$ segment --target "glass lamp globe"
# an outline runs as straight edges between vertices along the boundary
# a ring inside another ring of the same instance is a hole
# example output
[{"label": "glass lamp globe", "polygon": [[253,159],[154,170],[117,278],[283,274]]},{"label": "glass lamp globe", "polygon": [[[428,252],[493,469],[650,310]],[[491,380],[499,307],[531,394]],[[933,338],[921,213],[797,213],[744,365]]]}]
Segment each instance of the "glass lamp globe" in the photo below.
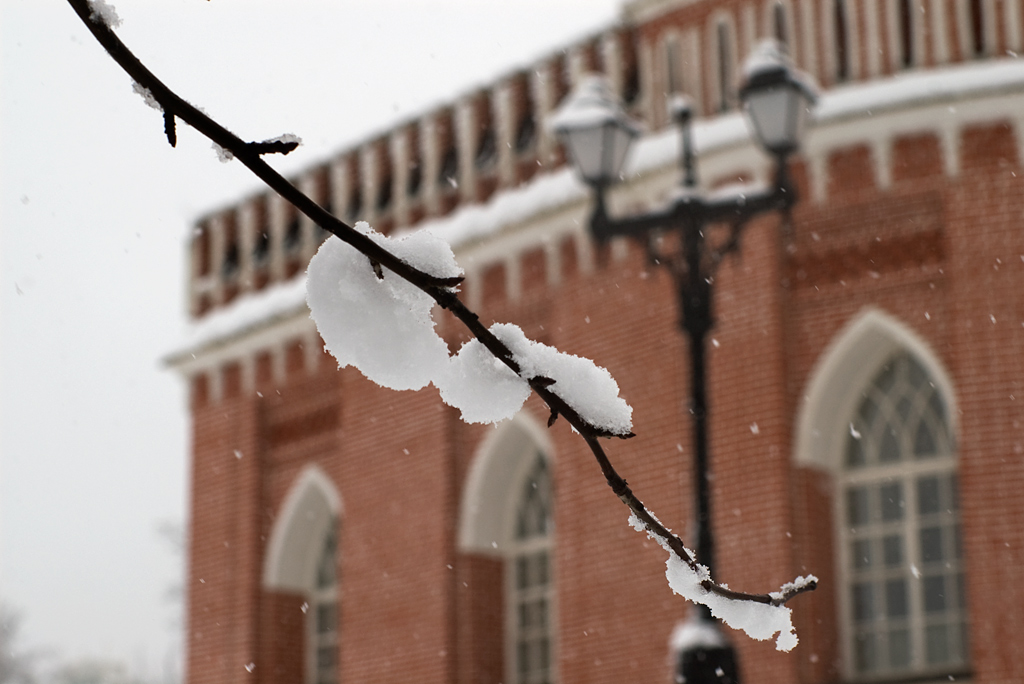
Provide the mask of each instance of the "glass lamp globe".
[{"label": "glass lamp globe", "polygon": [[740,96],[746,113],[759,143],[768,152],[777,156],[787,156],[799,148],[810,109],[817,100],[815,89],[802,74],[795,72],[790,66],[782,48],[774,41],[765,41],[751,56],[744,67],[744,82],[740,90]]},{"label": "glass lamp globe", "polygon": [[625,113],[603,77],[592,75],[585,77],[549,121],[549,126],[566,148],[572,163],[584,181],[593,186],[606,186],[616,182],[632,141],[639,133],[639,128]]}]

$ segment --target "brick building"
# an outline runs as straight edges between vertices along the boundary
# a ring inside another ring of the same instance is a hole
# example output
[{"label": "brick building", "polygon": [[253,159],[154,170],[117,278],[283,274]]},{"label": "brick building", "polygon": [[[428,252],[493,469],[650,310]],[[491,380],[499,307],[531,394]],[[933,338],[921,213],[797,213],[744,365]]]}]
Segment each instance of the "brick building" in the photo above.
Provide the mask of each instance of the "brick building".
[{"label": "brick building", "polygon": [[[312,167],[295,180],[307,193],[344,219],[364,219],[383,232],[428,225],[450,239],[467,276],[462,295],[484,320],[517,322],[531,338],[592,358],[611,371],[634,410],[635,439],[609,444],[612,459],[640,496],[671,529],[686,530],[691,513],[691,445],[685,348],[668,275],[647,262],[643,247],[625,240],[597,246],[587,235],[588,198],[542,123],[584,72],[601,71],[648,130],[610,200],[613,214],[657,205],[678,185],[677,136],[664,114],[667,94],[686,90],[702,115],[695,129],[703,187],[770,178],[771,164],[752,144],[736,108],[735,69],[761,36],[775,36],[823,88],[816,121],[792,167],[802,198],[786,226],[775,215],[754,222],[718,277],[709,375],[717,579],[747,591],[766,591],[809,571],[821,578],[820,589],[791,602],[801,643],[790,655],[733,634],[746,682],[972,681],[986,684],[1024,679],[1024,427],[1024,68],[1015,56],[1024,46],[1023,0],[633,0],[614,26]],[[546,430],[547,410],[535,396],[515,419],[496,427],[463,424],[432,390],[393,393],[326,357],[304,303],[302,272],[326,234],[268,192],[202,217],[192,245],[189,304],[194,323],[189,348],[172,361],[191,385],[193,461],[186,676],[190,684],[306,682],[669,682],[668,638],[688,607],[666,587],[663,550],[632,530],[583,443],[561,422]],[[440,331],[455,350],[467,337],[455,321],[442,317]]]}]

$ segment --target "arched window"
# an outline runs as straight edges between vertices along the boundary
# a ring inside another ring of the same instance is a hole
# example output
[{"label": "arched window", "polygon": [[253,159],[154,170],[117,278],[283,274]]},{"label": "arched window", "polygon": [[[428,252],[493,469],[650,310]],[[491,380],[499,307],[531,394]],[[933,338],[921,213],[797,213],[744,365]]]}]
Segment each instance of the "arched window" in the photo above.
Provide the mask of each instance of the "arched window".
[{"label": "arched window", "polygon": [[519,684],[551,684],[553,680],[553,627],[551,617],[553,586],[551,567],[553,520],[551,483],[546,458],[539,452],[532,457],[532,464],[520,482],[506,560],[506,661],[510,681]]},{"label": "arched window", "polygon": [[302,682],[309,684],[337,684],[339,680],[339,607],[340,593],[337,572],[339,565],[339,522],[342,510],[341,499],[331,479],[318,466],[307,466],[296,480],[278,510],[268,538],[263,571],[263,587],[267,604],[280,615],[297,616],[267,622],[265,632],[260,636],[264,644],[303,644],[303,648],[288,649],[287,653],[265,647],[260,667],[266,671],[279,672],[281,681]]},{"label": "arched window", "polygon": [[504,681],[509,684],[554,684],[558,680],[555,606],[556,602],[553,489],[551,451],[544,430],[523,412],[491,433],[478,450],[468,473],[460,505],[459,542],[463,567],[471,570],[472,577],[487,578],[478,584],[470,584],[469,609],[460,617],[473,625],[473,642],[465,646],[471,651],[487,655],[481,670],[470,676],[472,680]]},{"label": "arched window", "polygon": [[844,649],[849,676],[857,678],[945,675],[964,672],[968,661],[967,628],[956,467],[956,447],[947,407],[935,381],[911,354],[900,349],[882,364],[850,417],[842,465],[838,475],[837,523],[839,528]]},{"label": "arched window", "polygon": [[309,597],[307,615],[308,670],[310,674],[309,681],[313,684],[338,684],[338,592],[336,551],[337,547],[337,520],[331,524],[323,538],[322,545],[316,567],[316,575]]},{"label": "arched window", "polygon": [[849,24],[846,4],[846,0],[832,0],[833,12],[834,53],[836,82],[843,82],[849,79],[850,75]]}]

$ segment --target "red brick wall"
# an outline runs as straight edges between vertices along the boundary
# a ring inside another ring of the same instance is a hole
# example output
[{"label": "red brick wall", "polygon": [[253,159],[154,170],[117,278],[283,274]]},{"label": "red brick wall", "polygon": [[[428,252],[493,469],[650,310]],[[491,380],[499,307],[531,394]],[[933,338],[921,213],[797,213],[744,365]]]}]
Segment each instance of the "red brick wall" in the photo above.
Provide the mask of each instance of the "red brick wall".
[{"label": "red brick wall", "polygon": [[[725,262],[717,278],[716,326],[710,358],[711,441],[719,579],[744,590],[766,591],[809,571],[822,578],[820,590],[792,602],[803,643],[790,655],[733,634],[747,680],[815,684],[836,681],[839,672],[831,479],[826,473],[793,465],[794,423],[814,366],[836,335],[866,306],[878,307],[923,337],[953,376],[959,424],[961,492],[970,602],[974,683],[1009,682],[1024,669],[1022,617],[1006,606],[1024,605],[1024,498],[1024,353],[1024,186],[1010,129],[995,123],[965,133],[960,176],[944,177],[934,137],[911,135],[894,143],[892,187],[878,190],[868,147],[836,151],[830,158],[827,204],[800,203],[786,235],[775,216],[752,223],[744,237],[742,254]],[[398,393],[376,387],[351,369],[337,372],[329,360],[311,372],[300,367],[298,350],[286,382],[261,398],[243,387],[218,401],[198,382],[194,402],[193,522],[189,588],[189,683],[252,681],[246,663],[263,663],[259,684],[291,680],[274,674],[299,668],[296,598],[260,592],[264,544],[283,500],[304,465],[317,462],[332,479],[343,500],[340,544],[342,681],[491,682],[502,679],[501,562],[456,552],[458,503],[472,457],[491,427],[463,425],[432,391]],[[538,250],[519,256],[526,281],[517,300],[504,288],[505,266],[494,266],[484,277],[482,319],[521,322],[528,335],[604,364],[614,375],[634,412],[636,439],[608,442],[612,461],[666,525],[689,537],[691,447],[685,341],[678,332],[676,302],[665,270],[653,270],[635,244],[619,260],[609,251],[591,271],[576,263],[572,241],[560,246],[562,284],[538,288],[547,261]],[[688,607],[666,587],[663,550],[626,526],[627,512],[608,490],[582,441],[560,420],[549,432],[554,448],[559,677],[563,683],[670,682],[667,636]],[[547,412],[534,396],[525,409],[542,422]],[[441,329],[453,343],[465,336],[446,319]]]}]

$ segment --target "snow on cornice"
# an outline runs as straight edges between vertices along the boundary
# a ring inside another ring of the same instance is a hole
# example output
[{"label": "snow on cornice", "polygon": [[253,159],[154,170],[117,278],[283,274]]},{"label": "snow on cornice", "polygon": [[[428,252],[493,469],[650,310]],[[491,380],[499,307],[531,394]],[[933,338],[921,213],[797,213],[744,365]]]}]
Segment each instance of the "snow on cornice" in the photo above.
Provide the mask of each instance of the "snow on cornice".
[{"label": "snow on cornice", "polygon": [[937,70],[903,72],[884,79],[832,89],[821,98],[815,112],[815,121],[821,123],[841,120],[866,114],[871,115],[894,109],[902,109],[940,101],[959,100],[1018,89],[1024,86],[1024,60],[1015,58],[953,65]]},{"label": "snow on cornice", "polygon": [[[908,72],[866,83],[850,84],[823,93],[813,117],[817,125],[931,103],[954,101],[1024,88],[1024,60],[1010,59],[951,66],[940,70]],[[444,237],[455,250],[553,210],[587,199],[589,192],[568,167],[540,175],[524,185],[499,192],[486,204],[464,206],[447,216],[422,222],[414,229],[428,229]],[[305,312],[305,276],[287,282],[241,296],[232,304],[209,314],[189,325],[180,343],[168,356],[169,364],[180,365],[199,352],[229,341],[276,320]],[[678,156],[678,131],[671,127],[638,139],[623,174],[627,177],[640,176],[676,163]],[[741,113],[734,112],[713,119],[696,121],[693,130],[697,155],[747,143],[750,137]]]}]

